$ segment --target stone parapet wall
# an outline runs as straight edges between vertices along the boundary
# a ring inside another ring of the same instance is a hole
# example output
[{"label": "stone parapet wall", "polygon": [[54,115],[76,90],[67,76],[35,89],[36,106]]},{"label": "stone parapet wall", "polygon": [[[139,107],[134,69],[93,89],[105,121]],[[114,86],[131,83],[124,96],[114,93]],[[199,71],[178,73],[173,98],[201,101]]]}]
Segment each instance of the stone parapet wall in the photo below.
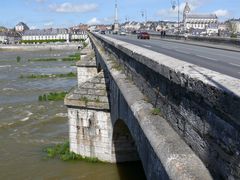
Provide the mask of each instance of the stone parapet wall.
[{"label": "stone parapet wall", "polygon": [[171,125],[176,131],[202,160],[215,178],[220,179],[236,179],[240,178],[240,89],[240,80],[188,63],[136,46],[101,35],[94,35],[105,48],[105,51],[114,56],[118,59],[119,65],[129,79],[131,79],[146,97],[155,107],[160,109],[162,115]]},{"label": "stone parapet wall", "polygon": [[[188,38],[189,40],[196,41],[206,42],[210,43],[221,44],[230,45],[238,47],[240,47],[240,39],[234,38],[230,38],[214,37],[209,37],[197,36],[193,36],[189,35]],[[184,40],[185,38],[185,36],[183,35],[166,35],[166,38],[173,39],[180,39]],[[160,33],[150,33],[152,37],[160,38]]]}]

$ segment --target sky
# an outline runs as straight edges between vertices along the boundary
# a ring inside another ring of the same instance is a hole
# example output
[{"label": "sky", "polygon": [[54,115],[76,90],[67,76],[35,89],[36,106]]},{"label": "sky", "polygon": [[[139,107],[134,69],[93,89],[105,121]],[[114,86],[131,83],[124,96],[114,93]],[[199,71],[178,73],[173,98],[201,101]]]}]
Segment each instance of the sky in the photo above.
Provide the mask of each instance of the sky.
[{"label": "sky", "polygon": [[[115,0],[2,0],[0,8],[0,26],[4,26],[8,28],[12,28],[19,22],[24,22],[31,28],[43,28],[70,27],[81,23],[94,24],[111,24],[114,20],[114,8]],[[168,20],[173,21],[178,19],[177,8],[173,10],[171,5],[178,0],[118,0],[118,10],[119,20],[121,23],[127,21],[137,21],[152,20],[156,21],[161,20]],[[191,13],[217,13],[220,22],[230,18],[240,18],[240,0],[183,0],[179,0],[180,16],[180,21],[182,18],[182,12],[186,1],[189,2],[191,9]]]}]

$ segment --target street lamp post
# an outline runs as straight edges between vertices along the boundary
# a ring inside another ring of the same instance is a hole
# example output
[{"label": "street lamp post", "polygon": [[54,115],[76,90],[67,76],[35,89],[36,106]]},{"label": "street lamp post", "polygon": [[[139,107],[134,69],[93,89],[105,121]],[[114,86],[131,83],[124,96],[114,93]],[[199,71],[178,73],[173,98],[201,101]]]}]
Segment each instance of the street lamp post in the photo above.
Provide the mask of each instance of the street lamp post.
[{"label": "street lamp post", "polygon": [[[180,5],[179,0],[177,0],[178,12],[178,33],[177,33],[179,37],[180,31],[180,6],[179,8]],[[175,10],[176,6],[176,1],[174,0],[175,1],[171,1],[172,5],[172,9]]]}]

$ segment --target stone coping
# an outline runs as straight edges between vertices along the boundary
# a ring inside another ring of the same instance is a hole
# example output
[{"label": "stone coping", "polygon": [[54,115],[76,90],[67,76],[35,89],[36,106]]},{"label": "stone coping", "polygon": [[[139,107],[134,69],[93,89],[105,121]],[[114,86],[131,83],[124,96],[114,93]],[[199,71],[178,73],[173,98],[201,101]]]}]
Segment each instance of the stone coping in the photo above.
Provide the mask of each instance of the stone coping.
[{"label": "stone coping", "polygon": [[120,52],[128,56],[133,58],[135,61],[144,65],[153,71],[154,71],[171,82],[183,88],[187,91],[191,92],[197,95],[203,99],[205,103],[206,103],[219,113],[225,116],[227,121],[235,126],[240,126],[240,110],[240,79],[239,79],[222,74],[202,67],[170,57],[154,51],[150,50],[131,44],[118,40],[105,36],[98,34],[93,34],[104,42],[116,48]]},{"label": "stone coping", "polygon": [[109,104],[108,100],[107,93],[104,76],[102,72],[101,72],[88,81],[81,84],[80,87],[76,87],[66,96],[64,100],[64,104],[67,106],[71,106],[88,109],[102,110],[107,111],[109,110]]},{"label": "stone coping", "polygon": [[96,67],[96,62],[95,57],[91,57],[90,55],[86,55],[86,56],[81,57],[81,60],[76,62],[76,66],[79,67]]},{"label": "stone coping", "polygon": [[[151,50],[118,40],[103,35],[97,34],[93,34],[120,50],[136,60],[137,61],[145,65],[151,69],[169,79],[175,83],[179,84],[184,87],[187,85],[186,83],[188,79],[193,79],[201,81],[205,84],[212,86],[222,91],[227,92],[233,93],[240,98],[240,79],[228,76],[199,66],[170,57]],[[182,78],[174,78],[170,77],[175,74],[178,74],[182,76]]]}]

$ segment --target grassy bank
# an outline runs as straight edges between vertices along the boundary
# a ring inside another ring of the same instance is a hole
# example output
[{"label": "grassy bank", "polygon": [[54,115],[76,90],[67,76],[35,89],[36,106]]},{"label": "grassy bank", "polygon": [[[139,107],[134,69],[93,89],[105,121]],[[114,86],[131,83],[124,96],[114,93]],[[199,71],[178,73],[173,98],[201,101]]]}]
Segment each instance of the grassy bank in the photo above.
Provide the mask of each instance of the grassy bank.
[{"label": "grassy bank", "polygon": [[74,54],[67,56],[69,57],[62,58],[62,61],[77,61],[81,59],[81,54],[80,53],[76,53]]},{"label": "grassy bank", "polygon": [[43,74],[38,75],[40,74],[23,75],[20,75],[21,80],[23,78],[33,79],[37,79],[52,78],[69,78],[76,77],[77,75],[76,73],[70,72],[71,73],[63,74],[47,74],[49,75]]},{"label": "grassy bank", "polygon": [[35,58],[33,59],[28,59],[28,61],[57,61],[61,59],[56,58]]},{"label": "grassy bank", "polygon": [[51,92],[51,93],[40,95],[38,98],[39,101],[57,101],[64,100],[65,96],[66,96],[67,92]]},{"label": "grassy bank", "polygon": [[38,58],[28,59],[29,62],[39,62],[39,61],[43,62],[46,61],[44,62],[53,61],[76,61],[80,60],[81,56],[81,55],[80,53],[76,53],[74,54],[67,56],[69,57],[59,58]]},{"label": "grassy bank", "polygon": [[45,148],[44,151],[45,152],[47,153],[47,157],[50,158],[58,158],[65,161],[76,160],[80,160],[94,163],[101,162],[101,161],[96,158],[92,158],[84,157],[80,155],[73,153],[75,152],[70,152],[69,142],[68,141],[62,144],[59,144],[52,147]]}]

